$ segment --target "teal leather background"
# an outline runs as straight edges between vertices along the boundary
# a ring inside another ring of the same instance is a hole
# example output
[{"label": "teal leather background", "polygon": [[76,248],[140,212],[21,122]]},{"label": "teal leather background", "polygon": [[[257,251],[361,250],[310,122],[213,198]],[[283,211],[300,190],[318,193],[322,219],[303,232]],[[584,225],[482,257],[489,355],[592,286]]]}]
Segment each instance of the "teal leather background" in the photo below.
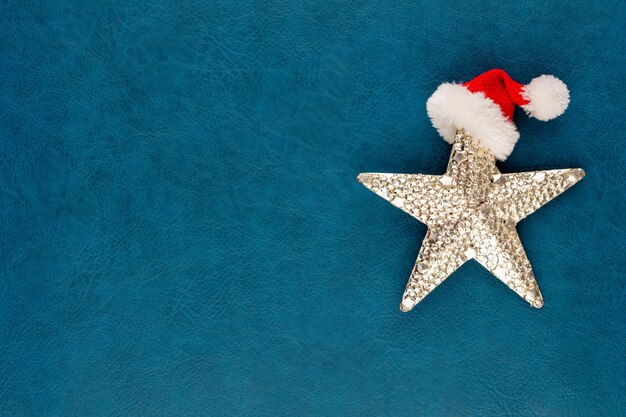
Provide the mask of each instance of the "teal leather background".
[{"label": "teal leather background", "polygon": [[[4,0],[0,6],[0,338],[0,414],[8,416],[186,416],[217,415],[392,416],[626,416],[624,225],[625,2],[381,1],[24,1]],[[545,124],[517,113],[521,140],[509,160],[498,165],[503,172],[572,167],[584,167],[587,178],[518,226],[544,296],[545,308],[535,311],[475,263],[465,265],[408,315],[397,308],[426,228],[359,185],[354,177],[361,171],[443,173],[450,148],[430,125],[424,109],[427,98],[441,81],[466,80],[492,67],[502,67],[522,83],[542,73],[556,74],[571,87],[572,105],[562,118]]]}]

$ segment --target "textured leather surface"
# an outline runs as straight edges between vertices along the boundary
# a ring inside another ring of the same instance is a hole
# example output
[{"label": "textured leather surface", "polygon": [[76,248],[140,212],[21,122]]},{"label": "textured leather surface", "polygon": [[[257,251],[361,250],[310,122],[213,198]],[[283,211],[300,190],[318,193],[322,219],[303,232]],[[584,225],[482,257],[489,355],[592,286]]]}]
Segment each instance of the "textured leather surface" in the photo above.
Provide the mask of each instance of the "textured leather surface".
[{"label": "textured leather surface", "polygon": [[[0,7],[0,267],[0,414],[10,416],[243,415],[626,416],[624,245],[624,73],[624,2],[389,1],[385,2],[283,1],[3,1]],[[443,173],[450,148],[428,123],[424,102],[441,81],[466,80],[492,67],[502,67],[522,83],[542,73],[556,74],[570,86],[573,101],[562,118],[546,124],[517,114],[521,143],[501,168],[502,172],[582,166],[588,175],[581,183],[521,223],[518,228],[545,298],[545,308],[535,311],[474,262],[464,266],[409,314],[400,313],[399,302],[426,228],[359,185],[354,177],[361,171]]]}]

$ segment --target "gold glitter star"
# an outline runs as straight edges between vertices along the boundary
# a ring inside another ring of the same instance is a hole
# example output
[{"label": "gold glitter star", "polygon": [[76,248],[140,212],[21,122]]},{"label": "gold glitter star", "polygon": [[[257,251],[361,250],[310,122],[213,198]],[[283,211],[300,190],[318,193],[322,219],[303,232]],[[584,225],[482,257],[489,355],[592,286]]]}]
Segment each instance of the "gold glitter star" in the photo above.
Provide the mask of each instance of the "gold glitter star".
[{"label": "gold glitter star", "polygon": [[465,262],[470,259],[476,260],[510,288],[536,308],[542,307],[543,300],[530,264],[515,228],[517,223],[560,194],[584,177],[583,169],[566,169],[505,174],[501,174],[495,166],[495,159],[489,150],[479,147],[464,130],[458,130],[446,173],[442,175],[363,173],[357,179],[366,187],[428,226],[417,260],[406,287],[400,307],[403,312],[409,311]]}]

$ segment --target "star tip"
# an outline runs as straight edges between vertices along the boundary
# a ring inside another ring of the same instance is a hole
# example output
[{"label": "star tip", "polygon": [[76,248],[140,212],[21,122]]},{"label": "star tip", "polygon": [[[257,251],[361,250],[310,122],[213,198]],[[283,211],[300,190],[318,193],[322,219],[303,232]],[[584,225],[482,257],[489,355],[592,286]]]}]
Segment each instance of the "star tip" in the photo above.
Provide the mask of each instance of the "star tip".
[{"label": "star tip", "polygon": [[361,174],[357,175],[357,180],[361,183],[365,185],[367,185],[370,183],[371,179],[371,174],[365,173],[359,173]]},{"label": "star tip", "polygon": [[531,306],[537,309],[541,309],[543,307],[544,303],[544,301],[543,300],[539,300],[532,303],[531,302]]},{"label": "star tip", "polygon": [[415,301],[410,298],[406,298],[401,302],[400,306],[400,310],[405,313],[406,313],[413,309],[416,304],[417,304]]},{"label": "star tip", "polygon": [[579,179],[583,179],[584,178],[586,174],[584,170],[582,168],[578,168],[580,169],[577,169],[577,172]]}]

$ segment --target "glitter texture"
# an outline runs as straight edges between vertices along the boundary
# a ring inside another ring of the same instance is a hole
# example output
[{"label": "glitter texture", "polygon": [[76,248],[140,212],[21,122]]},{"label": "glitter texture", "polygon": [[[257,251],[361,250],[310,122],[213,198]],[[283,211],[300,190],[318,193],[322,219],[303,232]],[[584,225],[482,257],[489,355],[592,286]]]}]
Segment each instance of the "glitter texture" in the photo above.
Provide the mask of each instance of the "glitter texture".
[{"label": "glitter texture", "polygon": [[457,131],[446,173],[442,175],[363,173],[357,179],[366,187],[428,226],[417,260],[406,287],[400,307],[403,312],[409,311],[466,261],[473,258],[534,307],[539,308],[543,305],[543,300],[530,264],[515,228],[516,224],[583,178],[585,172],[581,169],[566,169],[507,174],[501,174],[495,166],[495,159],[489,150],[477,146],[463,129]]}]

